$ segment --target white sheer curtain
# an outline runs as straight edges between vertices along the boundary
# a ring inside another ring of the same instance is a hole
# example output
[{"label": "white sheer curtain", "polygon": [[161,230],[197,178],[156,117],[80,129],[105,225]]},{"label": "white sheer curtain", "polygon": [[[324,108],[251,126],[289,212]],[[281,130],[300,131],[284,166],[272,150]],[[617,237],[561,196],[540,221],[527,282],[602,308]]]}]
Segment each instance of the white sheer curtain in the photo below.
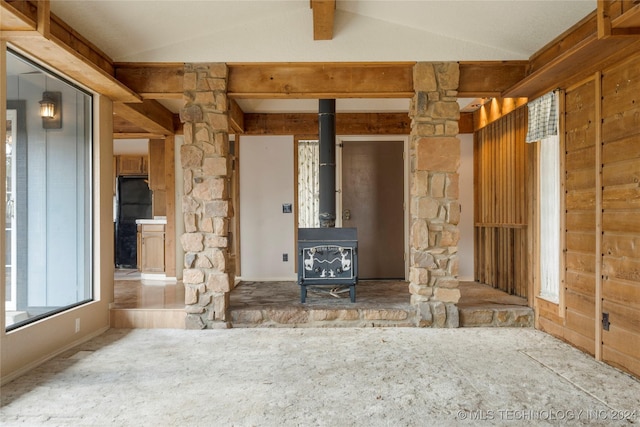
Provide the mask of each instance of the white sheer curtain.
[{"label": "white sheer curtain", "polygon": [[319,227],[319,140],[300,140],[298,143],[298,199],[299,227],[304,228],[315,228]]},{"label": "white sheer curtain", "polygon": [[559,302],[560,275],[560,258],[561,254],[560,241],[560,162],[559,137],[556,135],[540,140],[540,172],[540,261],[540,297],[553,302]]},{"label": "white sheer curtain", "polygon": [[540,193],[539,197],[540,261],[540,297],[553,302],[559,302],[560,282],[560,258],[561,254],[560,239],[560,148],[558,130],[559,119],[558,114],[558,92],[549,92],[541,97],[528,103],[528,130],[525,142],[531,143],[536,141],[539,145],[539,185]]}]

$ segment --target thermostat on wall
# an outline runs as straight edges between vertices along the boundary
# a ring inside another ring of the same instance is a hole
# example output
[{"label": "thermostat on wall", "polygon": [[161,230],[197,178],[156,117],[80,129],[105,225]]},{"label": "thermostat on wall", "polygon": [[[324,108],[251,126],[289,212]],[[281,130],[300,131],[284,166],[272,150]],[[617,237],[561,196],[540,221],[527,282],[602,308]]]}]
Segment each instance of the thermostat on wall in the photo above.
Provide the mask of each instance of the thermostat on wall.
[{"label": "thermostat on wall", "polygon": [[292,213],[292,204],[288,203],[282,205],[282,212],[285,213]]}]

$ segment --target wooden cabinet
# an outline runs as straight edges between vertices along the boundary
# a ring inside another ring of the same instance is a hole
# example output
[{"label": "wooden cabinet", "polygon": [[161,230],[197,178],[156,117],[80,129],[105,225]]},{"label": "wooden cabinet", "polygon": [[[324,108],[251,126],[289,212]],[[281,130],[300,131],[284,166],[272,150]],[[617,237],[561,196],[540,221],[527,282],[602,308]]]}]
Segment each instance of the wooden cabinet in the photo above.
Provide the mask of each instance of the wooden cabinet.
[{"label": "wooden cabinet", "polygon": [[158,190],[162,191],[166,190],[165,169],[165,140],[149,140],[149,160],[150,164],[149,171],[149,187],[154,192]]},{"label": "wooden cabinet", "polygon": [[167,216],[166,205],[166,195],[167,191],[166,178],[165,157],[165,140],[149,140],[149,187],[153,193],[153,200],[152,211],[154,216]]},{"label": "wooden cabinet", "polygon": [[116,176],[131,175],[148,175],[148,163],[147,156],[141,155],[120,155],[116,157]]},{"label": "wooden cabinet", "polygon": [[149,223],[138,223],[138,269],[143,273],[150,273],[154,274],[165,273],[165,224]]}]

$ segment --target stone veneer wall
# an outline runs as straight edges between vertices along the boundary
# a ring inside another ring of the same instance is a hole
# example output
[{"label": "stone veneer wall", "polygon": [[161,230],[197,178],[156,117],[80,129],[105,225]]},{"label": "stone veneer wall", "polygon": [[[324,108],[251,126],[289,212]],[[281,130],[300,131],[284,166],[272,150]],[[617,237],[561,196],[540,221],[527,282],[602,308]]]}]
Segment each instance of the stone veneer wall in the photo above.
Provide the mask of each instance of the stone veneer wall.
[{"label": "stone veneer wall", "polygon": [[460,144],[458,137],[459,106],[457,102],[457,90],[459,82],[459,67],[457,63],[417,63],[414,68],[414,83],[415,95],[412,101],[410,115],[412,120],[411,139],[411,190],[410,201],[411,217],[410,240],[410,285],[411,301],[419,310],[418,326],[459,327],[458,310],[456,306],[460,296],[458,285],[458,261],[457,246],[459,238],[458,224],[460,216],[460,204],[458,200],[458,170],[460,162]]},{"label": "stone veneer wall", "polygon": [[229,197],[228,165],[229,129],[226,94],[228,70],[225,63],[207,64],[185,64],[184,81],[184,95],[185,105],[179,114],[184,126],[184,144],[181,148],[181,164],[184,171],[184,188],[183,209],[185,229],[181,242],[185,252],[183,279],[185,289],[186,329],[194,329],[228,327],[229,294],[234,280],[228,260],[228,221],[232,214],[232,206]]}]

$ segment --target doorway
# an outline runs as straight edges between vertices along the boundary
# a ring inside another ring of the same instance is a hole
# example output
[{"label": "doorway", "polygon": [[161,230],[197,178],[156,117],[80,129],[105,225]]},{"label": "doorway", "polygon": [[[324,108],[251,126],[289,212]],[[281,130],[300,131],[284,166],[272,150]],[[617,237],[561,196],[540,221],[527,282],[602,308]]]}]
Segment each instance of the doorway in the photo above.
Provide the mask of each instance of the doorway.
[{"label": "doorway", "polygon": [[116,205],[117,209],[115,228],[115,256],[117,268],[137,268],[137,228],[136,219],[152,218],[152,193],[148,185],[148,177],[120,176],[117,181]]},{"label": "doorway", "polygon": [[405,252],[406,244],[405,207],[406,187],[404,154],[406,143],[403,139],[341,138],[339,143],[338,186],[338,222],[341,227],[357,227],[358,237],[359,279],[406,279],[406,261]]}]

